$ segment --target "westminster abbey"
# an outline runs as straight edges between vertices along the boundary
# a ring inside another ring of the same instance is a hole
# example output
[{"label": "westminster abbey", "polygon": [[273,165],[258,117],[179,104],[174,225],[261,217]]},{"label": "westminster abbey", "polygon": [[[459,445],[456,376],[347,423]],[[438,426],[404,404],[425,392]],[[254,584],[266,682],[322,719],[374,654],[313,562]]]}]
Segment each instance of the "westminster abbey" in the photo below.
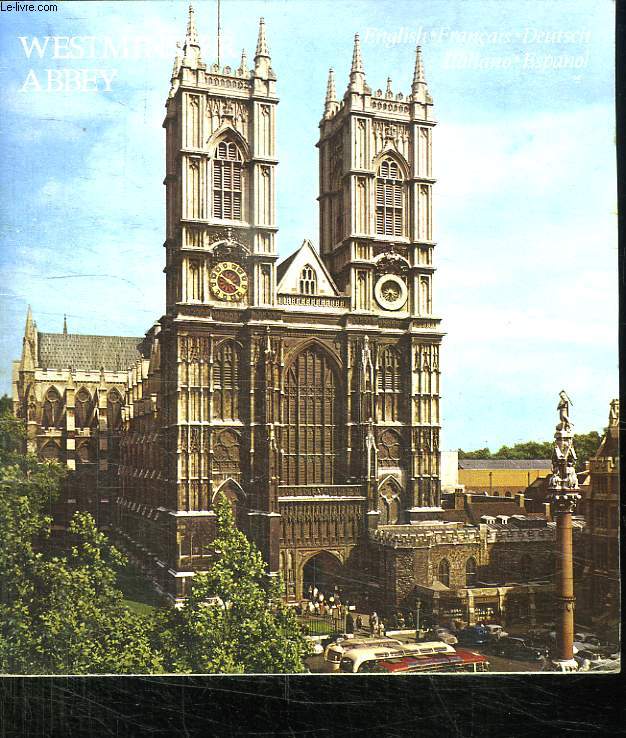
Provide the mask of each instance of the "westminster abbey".
[{"label": "westminster abbey", "polygon": [[193,15],[190,11],[185,42],[175,62],[166,107],[166,229],[165,240],[166,312],[141,339],[38,333],[29,315],[22,359],[14,365],[15,409],[29,422],[29,445],[41,455],[66,461],[78,479],[64,504],[93,510],[156,585],[174,601],[185,596],[191,576],[210,565],[215,527],[214,503],[220,494],[231,501],[237,524],[258,545],[272,573],[281,573],[287,601],[299,600],[315,577],[341,583],[354,597],[395,607],[416,597],[416,585],[431,586],[446,559],[447,583],[433,589],[433,597],[466,586],[467,558],[475,571],[489,566],[485,536],[441,508],[439,436],[440,430],[440,321],[433,313],[432,153],[433,109],[418,46],[409,94],[368,87],[357,34],[346,91],[339,98],[331,69],[319,129],[319,250],[308,240],[281,263],[276,252],[277,86],[262,18],[252,66],[244,53],[237,69],[204,62]]}]

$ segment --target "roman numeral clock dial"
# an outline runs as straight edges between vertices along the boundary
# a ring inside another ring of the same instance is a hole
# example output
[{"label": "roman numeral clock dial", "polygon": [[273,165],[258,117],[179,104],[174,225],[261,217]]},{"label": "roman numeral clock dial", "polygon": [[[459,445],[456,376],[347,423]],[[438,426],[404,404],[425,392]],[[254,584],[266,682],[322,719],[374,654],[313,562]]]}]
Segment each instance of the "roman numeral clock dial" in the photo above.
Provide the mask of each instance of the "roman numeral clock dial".
[{"label": "roman numeral clock dial", "polygon": [[214,266],[210,273],[209,279],[211,291],[217,299],[232,302],[240,301],[244,297],[247,292],[248,286],[248,277],[246,272],[239,264],[232,262],[220,262]]}]

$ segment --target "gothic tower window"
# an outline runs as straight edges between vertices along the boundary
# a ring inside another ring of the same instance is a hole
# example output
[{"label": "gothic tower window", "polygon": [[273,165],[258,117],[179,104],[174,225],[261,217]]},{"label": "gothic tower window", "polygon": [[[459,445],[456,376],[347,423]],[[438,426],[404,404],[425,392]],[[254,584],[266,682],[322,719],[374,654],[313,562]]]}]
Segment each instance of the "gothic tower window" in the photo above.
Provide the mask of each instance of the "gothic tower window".
[{"label": "gothic tower window", "polygon": [[471,557],[466,561],[466,587],[470,588],[476,586],[477,580],[477,566],[475,558]]},{"label": "gothic tower window", "polygon": [[379,492],[379,504],[378,508],[380,513],[379,522],[382,525],[391,525],[398,524],[400,520],[401,512],[400,490],[396,484],[389,480],[383,484]]},{"label": "gothic tower window", "polygon": [[88,427],[91,413],[91,405],[92,399],[90,394],[87,389],[83,387],[78,392],[76,395],[75,404],[75,426],[78,428],[83,428]]},{"label": "gothic tower window", "polygon": [[376,234],[390,236],[402,236],[404,232],[404,185],[402,173],[397,163],[392,158],[387,158],[382,161],[378,170],[376,184]]},{"label": "gothic tower window", "polygon": [[55,388],[50,388],[46,394],[43,409],[42,427],[46,427],[48,428],[60,426],[62,405],[61,398],[58,392]]},{"label": "gothic tower window", "polygon": [[213,216],[221,219],[242,220],[242,170],[243,166],[241,152],[234,142],[222,141],[217,147],[213,164]]},{"label": "gothic tower window", "polygon": [[315,294],[317,290],[317,279],[315,270],[308,264],[302,269],[300,276],[300,293],[310,295]]},{"label": "gothic tower window", "polygon": [[332,484],[334,480],[336,442],[335,438],[337,382],[335,373],[326,354],[314,346],[301,352],[288,369],[285,385],[283,480],[289,484]]},{"label": "gothic tower window", "polygon": [[239,419],[239,381],[240,351],[238,346],[230,341],[225,341],[217,348],[213,366],[213,418],[220,420],[230,420]]},{"label": "gothic tower window", "polygon": [[446,559],[442,559],[439,564],[438,569],[438,581],[445,585],[446,587],[450,587],[450,567],[449,563]]},{"label": "gothic tower window", "polygon": [[377,371],[377,388],[379,411],[379,419],[383,421],[398,421],[400,415],[401,369],[400,355],[394,347],[390,346],[380,350]]}]

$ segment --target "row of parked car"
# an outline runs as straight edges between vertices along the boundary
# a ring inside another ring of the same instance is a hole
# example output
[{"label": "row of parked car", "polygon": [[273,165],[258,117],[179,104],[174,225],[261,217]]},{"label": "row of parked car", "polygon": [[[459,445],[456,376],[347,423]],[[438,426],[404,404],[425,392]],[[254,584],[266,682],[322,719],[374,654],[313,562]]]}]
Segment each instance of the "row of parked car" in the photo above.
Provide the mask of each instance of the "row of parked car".
[{"label": "row of parked car", "polygon": [[[510,659],[533,662],[542,662],[550,657],[556,646],[556,632],[552,630],[534,630],[522,637],[511,637],[500,624],[481,624],[454,631],[442,626],[433,627],[426,638],[434,638],[450,645],[458,645],[471,648],[478,648],[488,653]],[[603,644],[596,634],[584,631],[577,631],[574,636],[574,657],[580,669],[586,671],[619,669],[619,647],[615,644]]]}]

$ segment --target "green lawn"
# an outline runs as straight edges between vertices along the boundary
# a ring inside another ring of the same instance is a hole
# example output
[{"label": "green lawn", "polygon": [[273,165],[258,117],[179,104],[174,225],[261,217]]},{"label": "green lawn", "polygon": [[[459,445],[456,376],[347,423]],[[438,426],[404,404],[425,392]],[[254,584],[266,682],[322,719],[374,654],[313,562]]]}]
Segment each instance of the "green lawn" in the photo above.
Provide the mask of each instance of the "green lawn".
[{"label": "green lawn", "polygon": [[117,583],[124,596],[124,603],[133,611],[139,614],[146,615],[163,604],[163,598],[156,592],[151,584],[136,567],[129,563],[118,575]]}]

